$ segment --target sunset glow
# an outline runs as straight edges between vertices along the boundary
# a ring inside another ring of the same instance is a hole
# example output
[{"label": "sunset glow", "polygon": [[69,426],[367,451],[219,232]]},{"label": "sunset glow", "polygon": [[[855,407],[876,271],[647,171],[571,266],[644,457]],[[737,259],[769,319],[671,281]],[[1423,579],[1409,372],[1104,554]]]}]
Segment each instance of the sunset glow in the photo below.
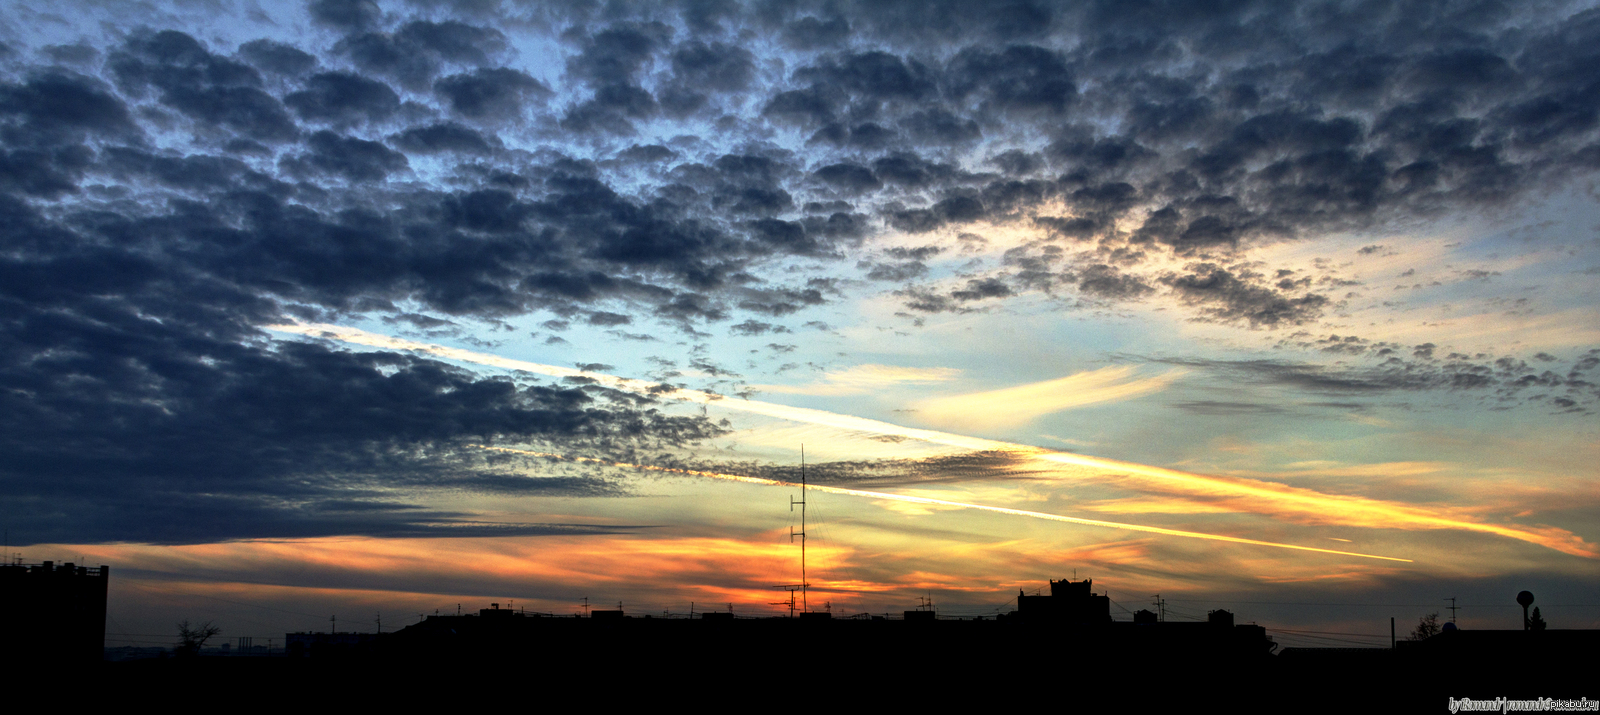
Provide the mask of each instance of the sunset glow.
[{"label": "sunset glow", "polygon": [[1600,628],[1600,169],[1600,9],[1593,0],[1516,3],[828,2],[415,2],[354,0],[74,3],[12,0],[0,26],[0,508],[12,562],[109,566],[108,645],[167,647],[176,623],[215,620],[229,637],[281,638],[292,629],[380,629],[503,603],[567,617],[600,608],[676,618],[707,608],[788,617],[789,586],[809,582],[798,608],[896,619],[918,607],[950,618],[999,617],[1056,579],[1092,579],[1120,622],[1149,607],[1184,622],[1224,609],[1302,646],[1340,632],[1365,645],[1451,605],[1462,630],[1519,624],[1518,592],[1534,592],[1552,631]]}]

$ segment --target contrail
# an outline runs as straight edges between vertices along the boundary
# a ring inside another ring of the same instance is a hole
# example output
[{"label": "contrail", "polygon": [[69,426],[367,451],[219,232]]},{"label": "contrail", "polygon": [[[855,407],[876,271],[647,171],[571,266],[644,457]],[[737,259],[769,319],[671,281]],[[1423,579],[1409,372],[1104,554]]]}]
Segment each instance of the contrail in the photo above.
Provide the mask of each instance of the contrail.
[{"label": "contrail", "polygon": [[[730,399],[714,393],[680,388],[665,395],[674,399],[774,418],[870,434],[896,436],[971,450],[1004,452],[1058,465],[1094,470],[1097,478],[1111,477],[1148,486],[1147,491],[1180,490],[1190,495],[1231,499],[1239,511],[1374,528],[1423,529],[1451,529],[1486,533],[1527,542],[1584,558],[1600,558],[1600,550],[1572,532],[1554,527],[1505,526],[1449,516],[1425,509],[1357,496],[1327,494],[1310,489],[1245,478],[1209,476],[1098,457],[1052,451],[1033,446],[917,428],[820,410],[745,399]],[[285,324],[265,327],[274,331],[323,338],[383,349],[413,351],[441,358],[555,377],[584,377],[602,385],[639,394],[655,394],[656,383],[513,359],[373,333],[355,328],[322,324]]]},{"label": "contrail", "polygon": [[[1280,548],[1409,563],[1413,560],[1211,534],[1116,522],[1079,518],[1026,510],[890,493],[812,484],[805,488],[827,493],[928,505],[978,510],[1068,523],[1174,536]],[[799,487],[799,484],[757,477],[622,462],[484,445],[472,445],[486,450],[670,473],[762,485]]]}]

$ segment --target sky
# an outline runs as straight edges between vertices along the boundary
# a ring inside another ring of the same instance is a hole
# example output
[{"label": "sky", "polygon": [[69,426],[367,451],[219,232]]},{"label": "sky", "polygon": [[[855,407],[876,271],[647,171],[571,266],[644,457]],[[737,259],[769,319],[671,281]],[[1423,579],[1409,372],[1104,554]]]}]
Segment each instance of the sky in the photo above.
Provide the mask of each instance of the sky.
[{"label": "sky", "polygon": [[313,629],[393,630],[430,613],[500,604],[563,615],[620,602],[631,613],[775,613],[800,575],[798,506],[804,453],[807,606],[840,614],[905,611],[928,599],[951,617],[999,613],[1052,578],[1093,578],[1120,619],[1162,597],[1178,620],[1226,607],[1287,645],[1377,644],[1456,597],[1462,627],[1517,628],[1515,592],[1531,589],[1552,628],[1600,628],[1600,20],[1593,2],[1167,2],[350,2],[9,3],[0,27],[0,504],[12,558],[111,565],[110,645],[168,643],[179,619],[216,621],[226,638]]}]

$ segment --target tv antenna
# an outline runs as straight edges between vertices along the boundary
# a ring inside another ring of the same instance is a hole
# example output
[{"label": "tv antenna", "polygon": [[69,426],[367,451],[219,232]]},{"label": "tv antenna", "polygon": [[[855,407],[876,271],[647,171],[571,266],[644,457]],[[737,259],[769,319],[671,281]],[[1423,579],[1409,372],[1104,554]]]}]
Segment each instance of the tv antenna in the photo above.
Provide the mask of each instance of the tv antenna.
[{"label": "tv antenna", "polygon": [[1456,604],[1457,597],[1452,597],[1445,599],[1452,604],[1447,608],[1451,611],[1450,623],[1456,623],[1456,613],[1459,608]]},{"label": "tv antenna", "polygon": [[[784,590],[789,592],[789,596],[786,601],[778,602],[771,602],[769,605],[787,606],[790,618],[794,617],[797,607],[795,597],[795,592],[802,590],[802,585],[796,584],[788,585],[774,586],[773,588],[779,590]],[[730,603],[730,613],[732,611]]]}]

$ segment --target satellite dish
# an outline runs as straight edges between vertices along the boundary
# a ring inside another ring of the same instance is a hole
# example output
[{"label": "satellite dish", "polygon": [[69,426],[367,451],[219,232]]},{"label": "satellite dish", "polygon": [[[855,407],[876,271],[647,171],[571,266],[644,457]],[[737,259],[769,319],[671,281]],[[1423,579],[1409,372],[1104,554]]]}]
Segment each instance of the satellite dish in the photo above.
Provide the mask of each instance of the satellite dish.
[{"label": "satellite dish", "polygon": [[1530,592],[1525,590],[1518,593],[1516,599],[1517,603],[1525,608],[1532,604],[1534,601],[1534,595]]}]

